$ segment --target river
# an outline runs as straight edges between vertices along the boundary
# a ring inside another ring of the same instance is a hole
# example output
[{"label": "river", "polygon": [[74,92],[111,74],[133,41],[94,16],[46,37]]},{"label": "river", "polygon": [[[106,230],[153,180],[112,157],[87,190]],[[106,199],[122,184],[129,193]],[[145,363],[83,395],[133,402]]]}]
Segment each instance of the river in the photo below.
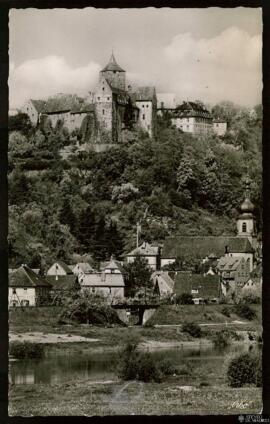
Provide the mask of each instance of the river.
[{"label": "river", "polygon": [[[120,354],[115,352],[93,353],[68,353],[60,354],[52,353],[40,360],[11,360],[9,366],[9,380],[10,384],[46,384],[61,383],[67,381],[81,380],[100,381],[117,380],[117,364]],[[192,369],[194,375],[204,375],[208,378],[217,379],[224,375],[224,368],[227,364],[230,358],[250,349],[256,349],[255,346],[244,344],[234,344],[227,348],[222,350],[209,346],[194,348],[188,348],[158,349],[150,354],[158,361],[164,359],[170,359],[173,364],[177,367],[182,367],[183,377],[184,382],[189,378],[185,374]]]}]

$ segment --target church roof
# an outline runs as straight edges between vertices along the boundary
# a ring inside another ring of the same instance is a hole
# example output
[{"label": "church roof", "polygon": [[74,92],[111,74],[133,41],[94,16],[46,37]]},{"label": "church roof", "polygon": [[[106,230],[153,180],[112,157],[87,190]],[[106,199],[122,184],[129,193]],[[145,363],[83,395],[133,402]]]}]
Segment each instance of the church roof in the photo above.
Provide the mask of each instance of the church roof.
[{"label": "church roof", "polygon": [[43,110],[44,113],[55,113],[67,111],[71,111],[73,113],[92,111],[94,106],[87,103],[84,99],[80,97],[75,94],[59,94],[48,98],[44,105]]},{"label": "church roof", "polygon": [[101,72],[112,71],[125,72],[117,63],[115,59],[113,52],[110,58],[109,63],[103,68]]},{"label": "church roof", "polygon": [[[180,295],[184,293],[189,293],[194,295],[194,297],[200,297],[204,298],[209,297],[219,297],[220,291],[220,279],[218,275],[210,275],[194,274],[187,272],[181,272],[176,274],[175,279],[174,292],[175,290],[176,295]],[[192,293],[193,290],[198,293]]]},{"label": "church roof", "polygon": [[173,236],[165,239],[162,254],[162,258],[175,258],[179,257],[183,260],[187,259],[191,257],[198,259],[202,259],[214,253],[218,257],[224,256],[227,245],[229,253],[253,253],[253,249],[247,237],[219,236]]}]

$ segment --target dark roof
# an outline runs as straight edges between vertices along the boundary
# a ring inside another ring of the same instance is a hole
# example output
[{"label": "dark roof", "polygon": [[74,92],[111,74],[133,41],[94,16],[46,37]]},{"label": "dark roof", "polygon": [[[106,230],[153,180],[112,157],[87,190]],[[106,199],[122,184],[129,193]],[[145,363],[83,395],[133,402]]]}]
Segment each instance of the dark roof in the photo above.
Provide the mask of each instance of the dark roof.
[{"label": "dark roof", "polygon": [[218,260],[218,264],[217,266],[218,270],[223,271],[229,272],[237,270],[243,259],[242,257],[235,257],[227,256],[223,256]]},{"label": "dark roof", "polygon": [[76,113],[86,111],[92,111],[94,106],[91,104],[86,103],[84,99],[80,97],[75,94],[60,94],[51,97],[46,100],[43,110],[43,113],[59,113],[69,111]]},{"label": "dark roof", "polygon": [[34,106],[37,111],[38,113],[39,111],[39,113],[43,111],[44,107],[46,102],[43,100],[36,100],[30,99],[30,100]]},{"label": "dark roof", "polygon": [[47,282],[51,285],[53,290],[69,290],[74,284],[76,280],[77,276],[75,275],[65,275],[61,276],[51,276],[46,276],[45,278]]},{"label": "dark roof", "polygon": [[22,266],[13,272],[9,275],[9,286],[14,287],[47,287],[49,288],[51,286],[47,280],[43,277],[39,276],[26,265],[22,265]]},{"label": "dark roof", "polygon": [[174,237],[169,237],[165,239],[162,254],[162,258],[179,258],[183,259],[192,257],[196,259],[202,259],[214,253],[218,258],[224,256],[226,245],[228,248],[228,253],[253,253],[253,249],[247,237],[219,236],[176,236]]},{"label": "dark roof", "polygon": [[[177,296],[184,293],[188,293],[193,295],[193,297],[200,297],[204,298],[209,297],[219,297],[220,291],[220,279],[218,275],[212,275],[194,274],[187,272],[181,272],[176,274],[175,279],[174,290]],[[192,290],[197,291],[197,293],[192,293]]]},{"label": "dark roof", "polygon": [[131,95],[134,101],[152,101],[156,94],[155,91],[155,87],[147,86],[143,86],[145,87],[138,87],[135,92],[131,93]]},{"label": "dark roof", "polygon": [[159,253],[159,247],[155,246],[152,246],[151,244],[144,242],[142,245],[134,249],[125,256],[157,256]]},{"label": "dark roof", "polygon": [[101,72],[112,71],[125,72],[117,63],[115,59],[113,52],[110,58],[109,63],[103,68]]},{"label": "dark roof", "polygon": [[194,116],[211,117],[211,115],[209,111],[205,108],[205,106],[199,103],[193,102],[183,102],[182,105],[176,107],[175,111],[176,115],[177,116],[182,117],[187,116],[191,117]]}]

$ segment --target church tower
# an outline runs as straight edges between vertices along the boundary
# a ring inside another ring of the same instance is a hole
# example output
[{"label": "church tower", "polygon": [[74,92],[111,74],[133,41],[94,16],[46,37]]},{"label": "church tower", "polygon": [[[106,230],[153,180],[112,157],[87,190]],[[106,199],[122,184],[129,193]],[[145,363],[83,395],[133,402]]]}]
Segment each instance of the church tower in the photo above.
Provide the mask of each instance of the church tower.
[{"label": "church tower", "polygon": [[254,210],[254,206],[250,199],[250,180],[251,179],[247,178],[245,184],[245,198],[243,202],[240,207],[241,212],[237,220],[237,235],[243,237],[247,237],[250,241],[252,245],[252,239],[256,236],[255,219],[253,214]]},{"label": "church tower", "polygon": [[100,81],[104,79],[105,78],[109,83],[112,87],[117,88],[123,90],[125,90],[126,82],[126,72],[118,65],[116,61],[113,52],[109,61],[109,62],[100,72]]}]

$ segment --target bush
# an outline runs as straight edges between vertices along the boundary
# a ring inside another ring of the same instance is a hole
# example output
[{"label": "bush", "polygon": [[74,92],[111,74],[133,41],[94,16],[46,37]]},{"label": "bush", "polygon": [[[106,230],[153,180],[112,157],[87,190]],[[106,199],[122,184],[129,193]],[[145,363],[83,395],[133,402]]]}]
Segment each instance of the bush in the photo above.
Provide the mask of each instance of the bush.
[{"label": "bush", "polygon": [[36,343],[27,342],[27,341],[22,342],[18,341],[17,341],[10,343],[9,350],[9,354],[13,356],[18,359],[23,359],[27,358],[36,359],[41,359],[44,355],[44,345]]},{"label": "bush", "polygon": [[230,307],[226,306],[224,306],[221,310],[221,312],[224,316],[229,317],[231,316],[232,311]]},{"label": "bush", "polygon": [[234,306],[235,313],[240,317],[249,320],[253,320],[256,316],[256,312],[247,304],[240,303]]},{"label": "bush", "polygon": [[193,298],[191,294],[187,293],[182,293],[182,294],[176,297],[176,304],[185,305],[189,304],[193,304]]},{"label": "bush", "polygon": [[228,346],[229,346],[230,342],[230,338],[227,334],[222,331],[220,331],[215,334],[212,339],[213,343],[216,348],[224,348]]},{"label": "bush", "polygon": [[193,337],[200,338],[202,334],[201,327],[197,324],[191,322],[187,322],[182,325],[182,331],[189,334]]},{"label": "bush", "polygon": [[246,353],[232,359],[229,365],[227,373],[228,382],[231,387],[242,387],[246,384],[254,384],[259,388],[262,384],[262,364],[261,357],[250,353]]},{"label": "bush", "polygon": [[261,298],[253,293],[248,293],[250,294],[247,294],[242,297],[240,302],[244,304],[260,304],[261,302]]},{"label": "bush", "polygon": [[119,377],[125,380],[136,380],[146,382],[154,381],[155,382],[160,382],[167,376],[177,373],[177,370],[169,360],[165,360],[158,362],[155,361],[151,354],[137,351],[137,341],[129,341],[126,345],[122,353],[121,358],[119,365]]}]

